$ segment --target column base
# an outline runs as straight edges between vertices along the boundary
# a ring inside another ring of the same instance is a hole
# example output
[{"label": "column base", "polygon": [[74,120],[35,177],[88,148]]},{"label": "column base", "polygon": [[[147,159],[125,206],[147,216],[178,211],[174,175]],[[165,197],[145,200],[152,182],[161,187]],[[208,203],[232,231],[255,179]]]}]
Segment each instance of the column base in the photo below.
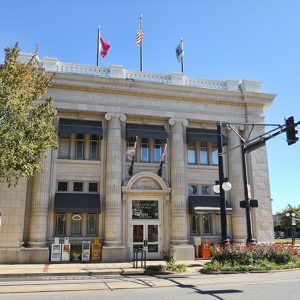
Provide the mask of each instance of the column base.
[{"label": "column base", "polygon": [[195,253],[194,246],[192,245],[173,245],[172,244],[171,249],[175,251],[177,261],[178,260],[194,260],[195,258]]},{"label": "column base", "polygon": [[28,244],[29,248],[48,248],[48,243],[47,241],[39,242],[35,242],[29,241]]},{"label": "column base", "polygon": [[125,262],[126,260],[126,248],[125,246],[111,245],[104,245],[102,251],[102,262]]}]

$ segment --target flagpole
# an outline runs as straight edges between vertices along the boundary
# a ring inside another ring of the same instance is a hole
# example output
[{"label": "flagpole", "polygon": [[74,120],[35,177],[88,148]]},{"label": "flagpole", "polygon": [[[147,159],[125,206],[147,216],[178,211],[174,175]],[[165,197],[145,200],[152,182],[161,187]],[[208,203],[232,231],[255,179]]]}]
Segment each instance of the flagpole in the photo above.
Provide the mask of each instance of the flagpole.
[{"label": "flagpole", "polygon": [[[143,72],[143,38],[142,36],[140,47],[140,71]],[[140,32],[142,32],[142,14],[140,17],[139,28]]]},{"label": "flagpole", "polygon": [[97,44],[97,59],[96,66],[98,66],[99,56],[99,50],[100,36],[100,26],[98,26],[98,33],[97,37],[98,35]]},{"label": "flagpole", "polygon": [[183,50],[184,52],[183,47],[183,37],[181,40],[181,47],[183,54],[181,56],[181,72],[184,73],[184,54]]}]

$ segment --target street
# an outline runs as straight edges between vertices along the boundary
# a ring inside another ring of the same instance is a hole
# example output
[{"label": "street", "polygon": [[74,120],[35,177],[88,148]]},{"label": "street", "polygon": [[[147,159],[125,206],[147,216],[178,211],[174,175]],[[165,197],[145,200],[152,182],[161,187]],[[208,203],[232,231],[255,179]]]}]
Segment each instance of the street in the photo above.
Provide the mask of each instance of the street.
[{"label": "street", "polygon": [[299,299],[300,289],[300,270],[284,271],[285,272],[263,273],[229,274],[213,275],[205,275],[201,274],[193,275],[166,275],[148,276],[144,275],[134,276],[98,276],[66,277],[0,279],[0,299],[12,300],[17,299],[33,300],[42,298],[45,300],[56,298],[77,300],[82,299],[141,299],[145,300],[150,299],[181,299],[185,298],[194,299],[233,299],[286,299],[293,300]]}]

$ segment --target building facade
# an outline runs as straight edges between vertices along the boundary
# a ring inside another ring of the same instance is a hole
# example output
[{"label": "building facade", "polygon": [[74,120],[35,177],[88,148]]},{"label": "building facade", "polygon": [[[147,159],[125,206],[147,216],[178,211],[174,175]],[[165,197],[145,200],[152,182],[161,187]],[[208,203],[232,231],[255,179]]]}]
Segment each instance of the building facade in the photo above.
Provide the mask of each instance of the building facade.
[{"label": "building facade", "polygon": [[[213,192],[212,188],[218,178],[218,156],[216,122],[264,123],[264,109],[272,103],[275,95],[263,92],[259,81],[240,80],[214,81],[188,77],[178,72],[168,75],[129,71],[118,65],[106,68],[68,64],[47,57],[40,60],[40,67],[53,77],[54,83],[46,96],[53,96],[57,113],[56,124],[59,149],[49,149],[43,162],[47,172],[35,175],[31,180],[22,180],[16,188],[9,188],[2,182],[0,186],[0,208],[2,223],[0,230],[0,263],[49,262],[49,249],[55,238],[69,237],[72,245],[99,237],[103,244],[102,261],[109,262],[131,260],[135,248],[144,247],[148,259],[160,259],[162,252],[171,248],[175,250],[178,259],[190,259],[194,257],[193,237],[199,236],[214,243],[221,240],[221,229],[219,196]],[[224,129],[224,150],[225,172],[232,185],[231,191],[226,193],[228,230],[231,240],[244,243],[247,237],[245,210],[241,208],[239,202],[244,199],[240,141],[235,131]],[[259,202],[258,208],[252,209],[253,233],[258,242],[273,242],[273,225],[266,148],[262,147],[251,153],[248,158],[248,169],[251,197]],[[250,128],[240,125],[234,128],[241,136],[256,136],[264,132],[262,126]],[[19,56],[20,61],[27,62],[32,55],[23,53]]]}]

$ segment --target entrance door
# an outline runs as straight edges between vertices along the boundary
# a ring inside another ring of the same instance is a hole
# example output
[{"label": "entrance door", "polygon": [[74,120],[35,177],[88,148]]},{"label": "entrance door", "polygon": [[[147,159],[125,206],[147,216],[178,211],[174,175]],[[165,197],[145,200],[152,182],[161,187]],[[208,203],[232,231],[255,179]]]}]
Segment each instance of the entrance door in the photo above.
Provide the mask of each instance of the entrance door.
[{"label": "entrance door", "polygon": [[160,245],[159,241],[160,239],[159,234],[160,236],[159,229],[159,223],[156,224],[145,222],[141,223],[135,223],[131,225],[132,227],[132,248],[131,255],[133,259],[133,253],[135,249],[143,248],[146,252],[146,258],[149,259],[160,259]]}]

